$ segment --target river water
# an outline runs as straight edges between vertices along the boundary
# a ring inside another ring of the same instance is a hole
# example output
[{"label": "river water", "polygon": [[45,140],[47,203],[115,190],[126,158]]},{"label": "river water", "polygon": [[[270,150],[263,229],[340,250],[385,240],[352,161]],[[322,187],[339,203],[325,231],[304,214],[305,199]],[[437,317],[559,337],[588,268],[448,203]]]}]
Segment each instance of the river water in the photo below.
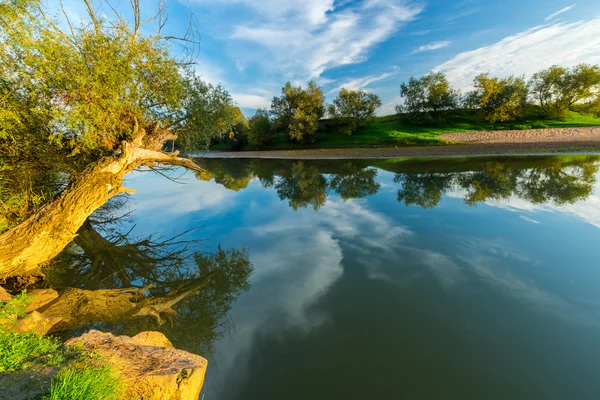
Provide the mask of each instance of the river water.
[{"label": "river water", "polygon": [[[137,191],[132,197],[118,199],[91,218],[88,229],[106,239],[71,244],[50,277],[56,287],[72,286],[91,290],[146,286],[146,299],[165,299],[172,311],[139,317],[104,321],[91,318],[66,334],[74,334],[95,327],[127,335],[150,329],[163,331],[176,346],[208,357],[209,367],[201,399],[592,399],[600,397],[600,162],[599,156],[557,156],[431,160],[347,160],[313,161],[271,160],[201,160],[206,172],[195,175],[176,169],[158,173],[137,172],[128,177],[126,186]],[[216,275],[195,287],[189,283],[217,269]]]}]

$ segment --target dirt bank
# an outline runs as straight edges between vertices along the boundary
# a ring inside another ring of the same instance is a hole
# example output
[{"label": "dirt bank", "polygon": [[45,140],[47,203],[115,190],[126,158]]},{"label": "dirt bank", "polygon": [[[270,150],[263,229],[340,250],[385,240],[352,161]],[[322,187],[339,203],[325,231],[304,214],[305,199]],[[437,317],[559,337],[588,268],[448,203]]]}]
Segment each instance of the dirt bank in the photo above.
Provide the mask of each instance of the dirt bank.
[{"label": "dirt bank", "polygon": [[507,131],[492,131],[444,134],[439,137],[458,144],[435,146],[381,148],[304,149],[300,150],[279,150],[261,151],[221,152],[213,151],[197,155],[198,158],[275,158],[308,159],[365,158],[441,157],[500,155],[535,153],[557,153],[561,152],[570,153],[577,152],[600,153],[600,127],[572,128]]}]

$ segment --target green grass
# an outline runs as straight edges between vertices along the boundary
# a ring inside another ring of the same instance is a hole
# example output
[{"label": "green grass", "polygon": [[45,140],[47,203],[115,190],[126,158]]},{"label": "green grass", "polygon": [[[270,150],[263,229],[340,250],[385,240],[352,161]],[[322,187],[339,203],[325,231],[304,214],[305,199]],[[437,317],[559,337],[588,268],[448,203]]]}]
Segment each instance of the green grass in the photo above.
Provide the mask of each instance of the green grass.
[{"label": "green grass", "polygon": [[53,378],[49,394],[42,399],[44,400],[119,400],[121,393],[120,382],[115,378],[113,370],[110,366],[101,366],[99,367],[69,367],[62,370]]},{"label": "green grass", "polygon": [[[395,147],[419,145],[428,146],[450,144],[438,136],[445,133],[499,130],[511,130],[579,127],[600,126],[600,117],[571,111],[565,120],[545,120],[539,111],[535,111],[523,119],[514,123],[494,124],[477,121],[472,115],[462,115],[455,117],[453,121],[442,125],[427,126],[415,125],[408,122],[399,120],[396,115],[378,117],[374,123],[359,130],[351,136],[344,135],[335,131],[318,132],[316,142],[310,145],[287,141],[283,133],[277,133],[272,144],[266,150],[284,149],[327,148],[370,147]],[[210,148],[214,150],[232,150],[228,144],[220,143]],[[246,146],[244,150],[258,150],[250,146]]]},{"label": "green grass", "polygon": [[54,339],[42,337],[36,334],[24,333],[18,333],[0,328],[0,373],[20,371],[25,369],[35,364],[40,365],[59,366],[65,359],[60,344]]},{"label": "green grass", "polygon": [[43,398],[49,400],[85,400],[89,399],[108,400],[117,400],[122,398],[121,381],[115,376],[110,366],[104,365],[103,360],[94,352],[83,352],[81,347],[72,347],[64,346],[56,339],[32,333],[18,333],[9,329],[15,316],[24,317],[24,308],[31,299],[24,293],[7,302],[0,302],[0,374],[11,373],[43,371],[50,367],[58,371],[52,380],[48,395]]}]

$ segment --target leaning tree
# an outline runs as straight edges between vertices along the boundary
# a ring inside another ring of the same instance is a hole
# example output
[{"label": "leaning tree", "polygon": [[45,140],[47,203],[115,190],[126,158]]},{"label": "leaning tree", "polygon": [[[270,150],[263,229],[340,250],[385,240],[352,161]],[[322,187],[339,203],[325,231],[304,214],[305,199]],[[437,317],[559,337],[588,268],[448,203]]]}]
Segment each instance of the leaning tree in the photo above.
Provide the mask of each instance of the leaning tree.
[{"label": "leaning tree", "polygon": [[171,165],[198,171],[200,167],[172,150],[176,141],[179,149],[190,151],[207,145],[209,141],[230,129],[232,120],[230,95],[221,87],[204,83],[192,73],[193,55],[182,53],[183,57],[175,57],[174,43],[181,43],[193,53],[197,41],[191,28],[181,37],[165,34],[165,5],[160,2],[153,17],[143,20],[139,0],[131,0],[127,11],[123,12],[122,5],[103,1],[81,0],[87,16],[78,21],[71,20],[64,8],[60,18],[50,15],[39,0],[5,0],[0,3],[0,232],[0,277],[30,274],[59,254],[76,236],[79,229],[93,212],[119,193],[132,192],[123,186],[123,178],[129,172],[142,166]]}]

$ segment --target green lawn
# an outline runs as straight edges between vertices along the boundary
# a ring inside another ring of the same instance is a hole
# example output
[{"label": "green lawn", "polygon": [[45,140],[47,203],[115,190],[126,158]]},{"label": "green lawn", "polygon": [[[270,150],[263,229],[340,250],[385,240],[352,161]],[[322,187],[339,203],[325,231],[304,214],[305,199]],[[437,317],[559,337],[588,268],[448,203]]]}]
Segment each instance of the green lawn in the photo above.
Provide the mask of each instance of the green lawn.
[{"label": "green lawn", "polygon": [[[569,117],[564,120],[546,120],[537,114],[533,114],[522,120],[514,123],[494,124],[480,122],[471,116],[458,116],[451,122],[443,125],[427,126],[415,125],[398,119],[396,115],[378,117],[374,123],[349,136],[333,131],[322,131],[317,133],[317,141],[310,145],[287,141],[282,133],[277,133],[273,144],[266,149],[336,148],[353,147],[388,147],[418,145],[443,145],[448,143],[439,137],[440,134],[458,132],[521,129],[554,128],[600,126],[600,117],[570,111]],[[223,143],[210,147],[214,150],[231,150],[230,144]],[[257,150],[251,146],[247,145],[244,150]]]}]

